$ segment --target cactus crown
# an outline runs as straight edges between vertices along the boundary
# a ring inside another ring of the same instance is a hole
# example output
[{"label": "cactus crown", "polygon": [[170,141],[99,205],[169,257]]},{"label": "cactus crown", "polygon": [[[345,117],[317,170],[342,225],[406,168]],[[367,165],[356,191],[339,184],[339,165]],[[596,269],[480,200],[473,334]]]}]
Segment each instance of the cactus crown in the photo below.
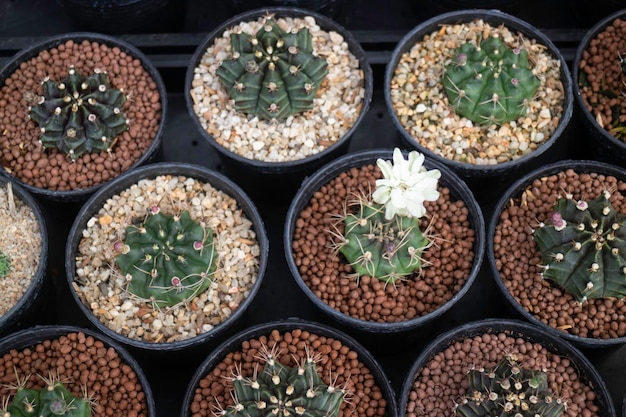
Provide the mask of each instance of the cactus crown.
[{"label": "cactus crown", "polygon": [[328,72],[327,61],[314,55],[312,36],[307,28],[286,32],[280,28],[274,19],[270,16],[265,21],[262,28],[253,36],[243,33],[231,33],[231,59],[223,61],[218,69],[217,74],[233,100],[237,111],[254,115],[266,120],[285,118],[293,114],[313,109],[313,100],[322,81]]},{"label": "cactus crown", "polygon": [[507,356],[491,371],[471,369],[468,375],[468,393],[455,408],[455,414],[464,417],[501,416],[540,417],[560,417],[565,409],[565,404],[549,392],[546,373],[541,371],[529,370],[520,367],[513,356]]},{"label": "cactus crown", "polygon": [[456,50],[455,57],[447,67],[441,80],[451,105],[456,113],[476,123],[500,124],[517,119],[526,112],[527,104],[533,97],[540,84],[540,80],[533,74],[528,63],[528,53],[518,47],[511,49],[498,37],[489,37],[476,46],[469,42],[462,45]]},{"label": "cactus crown", "polygon": [[67,153],[73,161],[86,152],[106,151],[110,152],[118,135],[127,129],[127,120],[121,109],[126,99],[123,91],[112,88],[106,72],[98,70],[86,78],[71,66],[66,78],[60,82],[55,82],[47,78],[42,82],[43,94],[39,99],[39,104],[29,108],[29,117],[39,125],[41,131],[40,142],[44,148],[56,148]]},{"label": "cactus crown", "polygon": [[146,218],[137,224],[127,227],[124,241],[116,241],[113,249],[117,252],[116,261],[123,274],[130,278],[127,289],[132,294],[143,300],[151,302],[155,307],[167,307],[185,303],[204,291],[209,287],[217,264],[217,253],[212,229],[193,220],[186,210],[180,215],[170,215],[161,213],[158,207],[152,207]]},{"label": "cactus crown", "polygon": [[543,270],[542,276],[554,282],[571,294],[581,303],[589,299],[611,297],[624,298],[626,294],[626,233],[625,216],[614,209],[609,200],[610,193],[606,190],[596,199],[589,201],[575,201],[571,195],[559,199],[554,206],[554,210],[547,224],[542,223],[534,230],[533,237],[542,254]]},{"label": "cactus crown", "polygon": [[275,350],[269,351],[266,346],[262,344],[261,359],[265,362],[262,371],[258,371],[258,362],[252,377],[245,377],[238,373],[231,378],[234,386],[233,396],[236,404],[221,411],[220,415],[230,417],[263,417],[268,416],[287,417],[296,416],[319,417],[337,417],[346,393],[345,389],[331,385],[326,385],[319,376],[316,369],[316,360],[310,355],[294,368],[282,365],[278,360]]},{"label": "cactus crown", "polygon": [[3,417],[55,417],[59,416],[68,417],[91,417],[92,413],[91,408],[91,399],[86,396],[80,397],[75,396],[63,385],[58,376],[50,374],[48,378],[39,376],[46,383],[43,388],[36,389],[26,388],[27,377],[22,380],[18,380],[16,384],[10,387],[17,391],[10,402],[6,397],[0,410]]},{"label": "cactus crown", "polygon": [[1,278],[7,275],[10,269],[10,261],[7,255],[5,255],[0,249],[0,278]]}]

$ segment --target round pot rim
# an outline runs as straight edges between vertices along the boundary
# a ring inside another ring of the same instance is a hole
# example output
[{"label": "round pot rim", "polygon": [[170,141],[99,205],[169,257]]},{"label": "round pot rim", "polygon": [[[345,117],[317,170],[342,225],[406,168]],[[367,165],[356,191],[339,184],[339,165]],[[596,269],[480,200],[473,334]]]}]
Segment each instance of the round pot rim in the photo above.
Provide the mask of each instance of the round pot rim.
[{"label": "round pot rim", "polygon": [[229,337],[208,354],[198,366],[187,387],[182,405],[181,416],[189,417],[189,406],[193,398],[193,392],[202,378],[218,364],[223,360],[226,355],[234,350],[241,349],[241,342],[265,335],[269,335],[274,329],[284,333],[291,330],[299,329],[323,336],[332,337],[338,340],[344,345],[348,346],[351,350],[357,352],[359,356],[358,360],[364,364],[371,372],[385,397],[387,404],[387,409],[390,413],[388,417],[395,417],[393,413],[397,412],[397,400],[396,395],[382,367],[371,353],[359,342],[354,338],[346,333],[333,327],[314,321],[293,317],[289,318],[271,321],[254,325]]},{"label": "round pot rim", "polygon": [[[110,337],[128,345],[148,351],[178,351],[206,343],[220,335],[235,323],[239,321],[259,291],[267,268],[269,252],[269,242],[263,221],[255,205],[239,186],[222,174],[200,165],[176,162],[162,162],[146,165],[124,173],[98,191],[82,206],[75,219],[68,235],[65,251],[65,261],[66,279],[72,297],[80,309],[93,325]],[[259,257],[259,267],[255,281],[248,296],[244,299],[236,310],[226,319],[209,331],[201,333],[194,337],[172,342],[150,342],[125,336],[113,330],[99,320],[93,313],[90,307],[81,300],[73,286],[75,278],[76,266],[74,259],[75,251],[79,241],[73,242],[80,235],[90,217],[101,208],[103,202],[141,180],[169,174],[185,176],[209,183],[217,189],[226,193],[236,200],[238,206],[245,214],[252,224],[260,250]]]},{"label": "round pot rim", "polygon": [[591,126],[602,136],[602,138],[620,149],[622,153],[626,153],[626,139],[623,141],[610,134],[605,128],[601,127],[588,109],[584,100],[582,97],[578,80],[580,75],[579,64],[582,59],[582,56],[588,47],[591,41],[602,31],[609,26],[615,19],[619,18],[626,19],[626,9],[622,9],[607,16],[599,21],[591,28],[584,35],[576,50],[572,65],[573,92],[575,100],[581,112],[582,116],[587,122]]},{"label": "round pot rim", "polygon": [[48,235],[46,219],[40,205],[29,192],[6,176],[0,176],[0,187],[6,184],[11,184],[14,196],[28,206],[33,213],[37,221],[39,229],[39,234],[41,238],[41,247],[40,256],[37,268],[27,289],[17,302],[5,313],[0,318],[0,329],[3,331],[7,329],[17,321],[24,310],[34,303],[43,286],[46,275],[48,260]]},{"label": "round pot rim", "polygon": [[[510,14],[494,9],[469,9],[448,12],[435,16],[420,23],[400,40],[393,52],[385,71],[384,92],[386,106],[393,122],[403,139],[421,152],[436,160],[469,177],[480,176],[496,175],[516,167],[526,164],[544,154],[562,135],[569,124],[573,114],[573,95],[571,87],[573,83],[568,66],[560,51],[544,33],[529,23]],[[558,126],[551,136],[534,150],[516,159],[492,165],[482,165],[465,163],[446,158],[426,148],[410,135],[399,119],[392,104],[389,87],[394,74],[395,67],[402,54],[423,37],[422,33],[427,34],[440,25],[447,25],[471,21],[479,18],[483,19],[486,23],[501,22],[509,29],[517,31],[547,47],[548,52],[560,63],[560,79],[564,86],[563,111]]]},{"label": "round pot rim", "polygon": [[[165,127],[168,99],[164,82],[157,68],[143,52],[129,42],[114,36],[92,32],[71,32],[48,36],[41,40],[31,44],[14,55],[7,62],[0,70],[0,87],[4,85],[5,80],[18,68],[20,63],[24,62],[34,57],[43,51],[53,48],[67,41],[72,40],[79,42],[86,40],[92,42],[100,42],[113,47],[118,47],[141,62],[142,66],[155,83],[160,97],[161,114],[158,128],[150,145],[141,156],[127,171],[131,170],[146,163],[160,149]],[[113,181],[115,177],[111,179],[89,187],[69,190],[54,190],[36,187],[25,182],[14,175],[0,168],[0,173],[10,177],[21,186],[32,193],[54,201],[83,201],[101,187]]]},{"label": "round pot rim", "polygon": [[418,356],[409,369],[403,381],[398,403],[399,407],[399,415],[405,415],[409,392],[411,391],[413,381],[425,364],[432,359],[434,355],[461,339],[483,334],[508,333],[512,336],[521,337],[528,341],[538,342],[553,354],[566,355],[574,361],[578,371],[584,370],[580,375],[584,377],[592,387],[597,399],[602,399],[610,417],[616,416],[614,407],[607,386],[595,367],[580,350],[570,343],[537,326],[516,319],[496,318],[488,318],[462,324],[437,336]]},{"label": "round pot rim", "polygon": [[4,338],[0,342],[0,349],[6,348],[6,352],[12,349],[24,349],[47,340],[61,337],[71,333],[83,333],[105,343],[109,347],[114,349],[125,364],[129,365],[136,374],[146,398],[148,416],[155,417],[157,413],[150,383],[142,367],[132,354],[122,345],[108,336],[87,328],[71,325],[38,325],[20,330]]},{"label": "round pot rim", "polygon": [[501,293],[510,305],[522,316],[527,320],[555,336],[560,337],[581,347],[588,348],[599,348],[622,344],[626,343],[626,335],[620,337],[605,339],[579,336],[561,331],[546,324],[526,309],[517,301],[506,287],[496,265],[494,253],[494,241],[493,237],[501,214],[510,199],[519,197],[520,193],[536,179],[547,175],[551,175],[571,169],[581,173],[594,172],[617,177],[626,182],[626,174],[620,167],[607,163],[594,160],[562,160],[534,170],[521,177],[514,183],[508,187],[500,197],[495,205],[487,227],[487,257],[491,274]]},{"label": "round pot rim", "polygon": [[[360,125],[369,109],[373,94],[373,71],[368,61],[364,50],[360,44],[349,31],[329,17],[320,13],[296,7],[276,6],[253,9],[243,12],[225,21],[209,33],[200,43],[189,62],[185,79],[185,100],[188,113],[196,129],[207,142],[222,155],[241,164],[252,166],[258,169],[279,168],[287,170],[299,169],[304,170],[306,166],[332,154],[349,140],[358,126]],[[363,99],[361,112],[348,131],[343,134],[335,143],[319,152],[300,159],[278,162],[272,162],[246,158],[234,152],[219,144],[216,140],[201,124],[197,115],[194,110],[191,95],[195,69],[208,49],[214,42],[217,37],[221,37],[225,30],[239,23],[250,21],[267,14],[274,14],[280,17],[301,17],[312,16],[323,30],[337,32],[342,36],[348,45],[351,53],[357,57],[363,76],[365,95]]]},{"label": "round pot rim", "polygon": [[[474,252],[474,260],[466,281],[458,292],[449,300],[432,312],[405,321],[392,323],[384,322],[376,322],[358,319],[334,309],[315,295],[309,286],[305,283],[293,258],[292,247],[292,242],[296,221],[300,213],[307,205],[313,193],[340,173],[348,170],[352,167],[376,163],[376,159],[380,157],[392,158],[393,150],[378,148],[350,153],[326,164],[304,181],[290,204],[286,217],[283,238],[284,254],[291,274],[300,288],[313,303],[327,315],[341,323],[360,330],[381,334],[388,333],[399,333],[411,330],[425,325],[445,313],[465,295],[473,284],[480,270],[486,247],[486,234],[485,223],[482,211],[472,192],[463,180],[455,173],[444,165],[426,155],[424,165],[430,169],[435,168],[441,171],[441,177],[450,189],[452,196],[457,197],[465,203],[471,217],[476,223],[471,225],[475,233]],[[311,192],[306,189],[315,187]],[[405,156],[409,152],[404,150]]]}]

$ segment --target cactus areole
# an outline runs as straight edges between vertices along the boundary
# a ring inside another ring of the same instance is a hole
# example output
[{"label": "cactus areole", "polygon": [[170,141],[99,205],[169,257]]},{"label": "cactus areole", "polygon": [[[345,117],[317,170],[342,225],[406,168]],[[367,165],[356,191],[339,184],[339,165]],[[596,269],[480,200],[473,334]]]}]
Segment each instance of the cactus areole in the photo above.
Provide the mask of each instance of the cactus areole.
[{"label": "cactus areole", "polygon": [[283,119],[293,114],[313,109],[313,101],[322,81],[328,72],[327,62],[314,54],[312,36],[307,28],[286,32],[280,28],[273,18],[268,17],[254,37],[244,33],[234,33],[230,35],[231,43],[231,58],[222,62],[216,73],[233,100],[237,111],[257,116],[263,120]]},{"label": "cactus areole", "polygon": [[458,48],[452,61],[447,67],[441,80],[449,102],[457,114],[479,124],[501,124],[517,119],[525,114],[528,102],[532,99],[540,84],[540,80],[533,74],[528,62],[528,52],[517,47],[511,49],[498,37],[488,37],[477,46],[468,42]]},{"label": "cactus areole", "polygon": [[152,207],[146,219],[137,224],[126,227],[125,241],[115,241],[114,250],[118,252],[116,262],[129,281],[127,289],[130,293],[158,307],[167,307],[187,302],[209,288],[217,263],[217,253],[214,243],[213,231],[208,227],[202,225],[191,218],[186,210],[180,215],[170,215],[161,213],[157,207]]},{"label": "cactus areole", "polygon": [[581,303],[588,299],[614,297],[622,300],[626,294],[626,227],[624,223],[625,216],[614,209],[609,200],[610,194],[606,191],[592,201],[576,201],[570,196],[558,200],[554,207],[554,211],[547,222],[541,224],[534,230],[533,238],[538,245],[542,255],[543,278],[551,280],[571,294]]},{"label": "cactus areole", "polygon": [[63,81],[56,82],[47,78],[42,82],[43,92],[38,104],[29,108],[29,117],[39,125],[41,133],[40,142],[44,148],[56,148],[68,154],[71,159],[75,160],[85,153],[104,151],[110,152],[118,136],[127,129],[127,120],[121,109],[126,99],[125,94],[120,90],[112,88],[107,73],[97,70],[90,77],[85,77],[72,67]]}]

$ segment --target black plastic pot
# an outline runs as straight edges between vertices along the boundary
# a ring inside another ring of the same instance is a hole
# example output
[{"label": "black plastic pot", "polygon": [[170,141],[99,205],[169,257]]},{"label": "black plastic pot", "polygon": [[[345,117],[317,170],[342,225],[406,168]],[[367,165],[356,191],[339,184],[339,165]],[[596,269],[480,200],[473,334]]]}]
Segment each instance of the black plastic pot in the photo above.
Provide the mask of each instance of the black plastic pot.
[{"label": "black plastic pot", "polygon": [[[145,395],[147,406],[147,417],[157,417],[154,399],[150,385],[140,365],[131,354],[127,352],[125,348],[115,341],[106,336],[85,328],[65,325],[47,325],[45,326],[37,326],[20,331],[0,340],[0,355],[4,355],[13,349],[17,350],[21,350],[34,347],[34,346],[47,340],[55,339],[73,333],[82,333],[104,343],[105,347],[114,349],[118,354],[123,363],[129,365],[134,373],[136,374]],[[98,398],[98,392],[93,394]]]},{"label": "black plastic pot", "polygon": [[200,380],[204,377],[231,352],[241,350],[243,342],[269,334],[276,329],[282,333],[298,329],[324,337],[330,337],[337,340],[358,354],[358,358],[371,372],[387,403],[387,417],[393,417],[397,416],[397,404],[394,390],[380,365],[367,349],[362,346],[358,341],[334,328],[314,322],[300,319],[288,319],[265,323],[256,325],[231,337],[207,355],[196,371],[187,388],[180,413],[180,417],[188,417],[192,415],[190,407]]},{"label": "black plastic pot", "polygon": [[[436,16],[421,23],[399,41],[386,68],[385,77],[385,100],[393,121],[407,146],[418,150],[433,159],[448,166],[466,180],[476,180],[477,186],[485,187],[482,180],[503,181],[509,178],[515,178],[534,167],[540,166],[553,159],[557,159],[553,150],[558,139],[562,137],[572,115],[573,109],[573,97],[571,89],[572,82],[568,67],[560,51],[545,34],[528,23],[511,15],[495,10],[459,10]],[[475,20],[480,19],[494,26],[504,25],[513,31],[517,31],[545,46],[550,54],[561,62],[561,77],[565,94],[563,113],[559,125],[552,136],[548,139],[535,150],[518,159],[493,165],[480,165],[465,163],[445,158],[424,147],[419,141],[411,136],[403,126],[394,110],[390,94],[390,87],[395,69],[400,61],[402,54],[409,50],[426,35],[439,30],[442,25],[452,25]]]},{"label": "black plastic pot", "polygon": [[581,379],[592,387],[596,396],[596,402],[599,407],[599,416],[612,417],[616,416],[615,409],[605,384],[595,368],[581,352],[569,343],[535,326],[515,320],[505,319],[487,319],[475,322],[467,323],[438,336],[418,357],[409,370],[403,383],[399,399],[399,410],[398,415],[402,416],[406,415],[406,409],[412,384],[423,368],[435,355],[457,342],[469,338],[478,337],[484,334],[496,334],[503,333],[510,337],[514,337],[540,344],[554,354],[563,357],[569,358],[573,365],[578,369]]},{"label": "black plastic pot", "polygon": [[567,333],[550,326],[540,320],[517,301],[506,287],[496,265],[494,253],[494,234],[499,221],[500,215],[511,199],[519,198],[524,190],[536,179],[552,175],[571,169],[578,173],[595,173],[614,176],[622,181],[626,181],[626,171],[622,168],[601,162],[586,160],[564,160],[530,172],[511,185],[499,199],[495,207],[487,227],[487,255],[489,267],[499,289],[516,314],[536,325],[553,335],[564,339],[582,348],[602,348],[620,345],[626,343],[626,336],[617,338],[603,339],[583,337]]},{"label": "black plastic pot", "polygon": [[[0,317],[0,334],[6,333],[15,327],[19,327],[30,322],[29,316],[36,315],[35,307],[42,301],[40,295],[45,287],[45,280],[48,262],[48,232],[45,217],[39,204],[28,192],[10,180],[0,176],[0,188],[4,188],[11,184],[14,198],[20,200],[31,209],[36,219],[39,226],[41,238],[41,250],[39,256],[39,264],[28,288],[23,295],[10,310]],[[23,250],[29,251],[28,247]]]},{"label": "black plastic pot", "polygon": [[287,263],[290,271],[300,288],[317,308],[352,335],[362,340],[371,339],[366,344],[376,351],[386,352],[406,347],[404,343],[390,343],[390,336],[394,336],[399,340],[403,340],[404,336],[418,335],[418,331],[425,334],[424,328],[436,321],[463,297],[472,285],[480,269],[485,249],[485,225],[482,212],[470,189],[460,178],[449,169],[433,159],[426,158],[424,165],[427,169],[437,169],[441,171],[440,185],[449,187],[452,199],[463,200],[469,211],[469,220],[475,232],[474,255],[473,264],[466,282],[458,293],[438,309],[428,314],[404,322],[386,323],[364,321],[339,312],[318,298],[304,281],[294,260],[292,249],[292,242],[297,220],[300,214],[309,203],[313,194],[332,179],[354,167],[376,164],[377,159],[392,160],[393,150],[380,149],[355,152],[330,162],[304,181],[288,209],[283,236],[283,244]]},{"label": "black plastic pot", "polygon": [[[617,18],[626,19],[626,9],[605,17],[594,25],[585,35],[578,45],[572,65],[573,88],[576,105],[576,109],[588,134],[588,140],[584,140],[581,144],[582,149],[587,155],[591,155],[596,159],[621,165],[626,165],[626,140],[620,140],[611,134],[596,121],[595,116],[588,109],[581,95],[580,86],[580,79],[583,74],[579,67],[583,54],[588,47],[591,41]],[[620,59],[616,52],[615,60]]]},{"label": "black plastic pot", "polygon": [[[0,87],[4,85],[7,78],[24,62],[36,56],[43,51],[53,48],[69,40],[80,42],[84,40],[105,44],[110,47],[118,47],[122,51],[138,59],[156,84],[160,95],[161,111],[161,118],[158,130],[151,144],[141,158],[132,165],[131,169],[156,160],[160,157],[160,153],[167,109],[167,95],[164,83],[158,71],[152,62],[138,49],[130,43],[114,37],[102,34],[85,32],[77,32],[54,36],[33,44],[14,55],[0,71]],[[2,168],[0,172],[11,177],[14,181],[34,195],[52,202],[71,203],[82,203],[106,182],[86,188],[80,189],[63,191],[44,189],[33,186],[8,173]]]},{"label": "black plastic pot", "polygon": [[[217,337],[225,333],[236,331],[242,316],[256,295],[262,283],[266,268],[269,251],[269,244],[263,222],[254,204],[238,186],[221,174],[201,166],[183,163],[158,163],[145,166],[123,174],[109,184],[102,188],[87,201],[78,214],[73,224],[68,237],[65,254],[65,266],[67,282],[70,288],[72,296],[84,314],[95,327],[110,337],[146,353],[173,352],[177,351],[185,354],[203,348],[210,344],[215,344]],[[82,302],[73,286],[76,275],[76,258],[77,248],[82,236],[82,232],[90,218],[99,211],[106,200],[131,186],[142,179],[153,178],[160,175],[180,175],[211,184],[215,188],[226,193],[235,199],[247,218],[252,222],[260,250],[258,275],[249,295],[232,314],[229,318],[209,331],[192,338],[171,342],[153,343],[124,336],[110,329],[95,316],[89,306]]]},{"label": "black plastic pot", "polygon": [[232,0],[232,2],[234,9],[237,13],[241,13],[253,9],[264,7],[295,7],[308,10],[328,16],[335,20],[341,20],[341,13],[344,0],[271,0],[267,1],[259,0]]},{"label": "black plastic pot", "polygon": [[[288,202],[291,198],[305,177],[329,161],[346,152],[353,133],[362,120],[369,107],[373,92],[373,74],[364,50],[350,32],[327,17],[308,10],[285,7],[271,7],[245,12],[230,19],[215,29],[200,43],[191,60],[186,74],[185,87],[185,96],[188,112],[201,135],[218,153],[227,175],[241,186],[254,200],[277,202]],[[282,162],[269,162],[245,158],[218,144],[214,137],[203,128],[193,108],[193,101],[190,93],[195,70],[209,46],[213,45],[215,39],[221,36],[226,29],[241,22],[252,21],[269,13],[279,17],[299,17],[312,16],[323,30],[338,32],[349,45],[350,50],[359,61],[364,74],[365,96],[363,100],[361,113],[351,128],[335,144],[316,154],[297,160]]]}]

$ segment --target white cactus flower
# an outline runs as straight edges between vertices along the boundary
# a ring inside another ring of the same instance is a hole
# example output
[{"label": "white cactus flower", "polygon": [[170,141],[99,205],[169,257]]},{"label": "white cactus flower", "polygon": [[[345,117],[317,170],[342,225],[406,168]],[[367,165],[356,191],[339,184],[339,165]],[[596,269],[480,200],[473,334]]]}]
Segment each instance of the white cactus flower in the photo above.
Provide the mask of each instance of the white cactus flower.
[{"label": "white cactus flower", "polygon": [[374,201],[385,206],[385,218],[389,220],[395,215],[421,218],[426,212],[424,201],[434,201],[438,199],[439,195],[437,184],[441,174],[438,169],[428,170],[423,166],[424,155],[416,151],[410,152],[406,161],[399,148],[394,148],[393,162],[378,159],[377,164],[381,170],[384,178],[376,180],[376,188],[372,195]]}]

